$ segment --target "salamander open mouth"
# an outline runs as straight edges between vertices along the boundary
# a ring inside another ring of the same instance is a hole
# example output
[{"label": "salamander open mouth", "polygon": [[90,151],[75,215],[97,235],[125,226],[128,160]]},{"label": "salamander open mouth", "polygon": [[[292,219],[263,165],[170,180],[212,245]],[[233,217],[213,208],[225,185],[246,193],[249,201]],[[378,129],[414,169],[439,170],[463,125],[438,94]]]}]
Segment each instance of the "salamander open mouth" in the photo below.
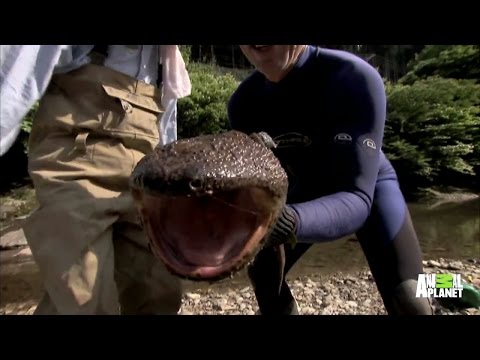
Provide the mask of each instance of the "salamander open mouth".
[{"label": "salamander open mouth", "polygon": [[253,258],[266,234],[273,217],[274,199],[264,190],[257,188],[245,188],[239,190],[200,196],[171,196],[147,194],[138,191],[134,192],[146,232],[155,255],[163,261],[170,271],[178,276],[194,280],[217,280],[226,277],[240,269]]}]

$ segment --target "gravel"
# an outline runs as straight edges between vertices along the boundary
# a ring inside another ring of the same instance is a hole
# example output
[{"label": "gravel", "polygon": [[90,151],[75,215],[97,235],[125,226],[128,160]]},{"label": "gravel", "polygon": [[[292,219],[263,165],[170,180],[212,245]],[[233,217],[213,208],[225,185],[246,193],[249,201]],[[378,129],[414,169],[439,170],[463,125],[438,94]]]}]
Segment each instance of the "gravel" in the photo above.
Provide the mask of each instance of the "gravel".
[{"label": "gravel", "polygon": [[[338,272],[330,275],[320,275],[316,274],[287,279],[298,303],[300,315],[385,315],[386,313],[372,276],[368,268],[361,271],[349,273]],[[200,289],[191,288],[184,294],[182,310],[184,315],[254,315],[257,310],[257,304],[251,287],[245,285],[233,288],[227,288],[214,285]],[[462,274],[462,279],[480,289],[480,259],[472,259],[464,261],[441,259],[424,261],[425,273],[446,273],[453,272]],[[28,287],[21,285],[28,280],[16,278],[15,284],[17,293],[15,297],[18,301],[1,302],[0,314],[33,314],[37,302],[29,297],[20,295]],[[436,315],[480,315],[480,309],[473,308],[451,311],[436,303]]]},{"label": "gravel", "polygon": [[[292,291],[298,303],[300,315],[387,315],[372,276],[368,269],[352,273],[337,273],[327,276],[314,275],[300,277],[293,279],[288,279]],[[227,289],[226,291],[202,290],[191,292],[185,294],[182,309],[185,315],[254,315],[257,310],[257,306],[253,292],[250,286],[236,289]],[[425,273],[446,273],[454,271],[462,274],[462,280],[474,285],[480,289],[480,261],[473,259],[465,261],[441,259],[424,261]],[[435,307],[437,315],[480,315],[480,309],[472,308],[453,311],[446,309],[436,302]]]}]

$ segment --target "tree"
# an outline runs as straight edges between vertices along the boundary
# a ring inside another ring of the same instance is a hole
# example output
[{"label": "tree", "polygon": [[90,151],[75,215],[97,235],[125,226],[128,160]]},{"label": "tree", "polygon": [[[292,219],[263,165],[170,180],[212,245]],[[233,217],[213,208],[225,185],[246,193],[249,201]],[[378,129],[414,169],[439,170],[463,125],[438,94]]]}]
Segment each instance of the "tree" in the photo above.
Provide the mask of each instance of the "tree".
[{"label": "tree", "polygon": [[439,76],[444,78],[463,79],[470,79],[480,82],[480,46],[476,45],[428,45],[409,63],[408,72],[401,81],[404,84],[411,84],[420,79],[425,79],[431,76]]}]

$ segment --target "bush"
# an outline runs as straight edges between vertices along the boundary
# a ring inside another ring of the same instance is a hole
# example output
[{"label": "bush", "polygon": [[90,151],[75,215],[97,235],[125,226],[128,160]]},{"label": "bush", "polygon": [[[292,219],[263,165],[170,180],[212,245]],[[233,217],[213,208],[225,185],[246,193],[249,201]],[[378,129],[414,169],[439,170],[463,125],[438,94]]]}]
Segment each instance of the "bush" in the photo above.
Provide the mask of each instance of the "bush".
[{"label": "bush", "polygon": [[387,85],[388,105],[388,115],[385,132],[384,150],[396,168],[403,185],[410,190],[434,184],[432,183],[464,186],[469,184],[474,185],[479,174],[480,158],[480,86],[469,80],[459,80],[433,77],[425,80],[420,80],[410,85]]},{"label": "bush", "polygon": [[189,67],[189,72],[192,83],[192,92],[190,96],[180,99],[178,103],[178,138],[192,137],[203,134],[221,132],[230,129],[227,116],[227,104],[228,100],[237,87],[238,83],[232,74],[228,73],[223,75],[216,74],[208,65],[201,65],[192,63]]}]

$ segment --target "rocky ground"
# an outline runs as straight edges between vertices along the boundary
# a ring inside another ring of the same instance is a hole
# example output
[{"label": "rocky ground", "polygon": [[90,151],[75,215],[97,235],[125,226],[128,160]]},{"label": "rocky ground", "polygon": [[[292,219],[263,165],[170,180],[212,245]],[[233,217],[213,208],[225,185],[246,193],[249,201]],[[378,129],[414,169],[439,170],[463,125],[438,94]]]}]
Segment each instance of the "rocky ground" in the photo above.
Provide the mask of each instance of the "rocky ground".
[{"label": "rocky ground", "polygon": [[[27,187],[8,197],[3,197],[0,206],[0,227],[2,231],[0,241],[0,314],[25,315],[33,313],[42,293],[38,271],[26,244],[21,227],[24,220],[36,205],[32,190]],[[287,279],[298,302],[300,315],[348,315],[353,314],[384,315],[385,311],[369,269],[329,273],[308,271],[309,275],[296,273]],[[184,314],[199,314],[252,315],[258,310],[251,287],[240,275],[240,280],[236,279],[229,281],[199,288],[189,283],[184,297],[183,310]],[[462,279],[480,289],[480,258],[476,257],[465,261],[441,258],[424,261],[425,271],[429,273],[455,272],[462,274]],[[473,308],[450,310],[437,304],[437,314],[444,315],[462,314],[467,315],[480,315],[480,309]]]},{"label": "rocky ground", "polygon": [[[300,315],[385,315],[386,313],[371,274],[367,269],[353,273],[335,273],[328,276],[311,275],[289,280],[292,290],[296,297],[299,307]],[[253,315],[257,309],[256,303],[250,285],[240,289],[229,289],[224,291],[208,290],[190,292],[185,295],[183,310],[190,314],[225,314],[234,315],[238,314]],[[450,272],[461,273],[464,280],[480,289],[480,263],[478,258],[463,262],[440,259],[438,261],[432,260],[424,262],[426,273],[445,273]],[[480,309],[473,308],[459,309],[452,311],[436,303],[436,314],[441,315],[480,315]]]},{"label": "rocky ground", "polygon": [[[323,276],[317,275],[303,276],[296,278],[288,279],[299,306],[300,315],[386,315],[385,311],[371,274],[367,269],[351,273],[335,273]],[[217,284],[206,288],[200,289],[190,286],[184,296],[182,309],[185,315],[253,315],[257,310],[255,299],[251,288],[248,284],[233,287],[223,284]],[[28,315],[34,312],[41,290],[34,264],[26,260],[22,264],[24,271],[21,276],[13,276],[2,271],[0,276],[2,293],[0,300],[0,314],[23,315]],[[472,259],[463,262],[443,259],[424,261],[426,273],[441,273],[450,272],[461,273],[463,280],[480,288],[480,259]],[[436,310],[437,315],[480,315],[480,309],[472,308],[450,310],[437,303]],[[16,253],[17,259],[29,257],[27,248]]]}]

